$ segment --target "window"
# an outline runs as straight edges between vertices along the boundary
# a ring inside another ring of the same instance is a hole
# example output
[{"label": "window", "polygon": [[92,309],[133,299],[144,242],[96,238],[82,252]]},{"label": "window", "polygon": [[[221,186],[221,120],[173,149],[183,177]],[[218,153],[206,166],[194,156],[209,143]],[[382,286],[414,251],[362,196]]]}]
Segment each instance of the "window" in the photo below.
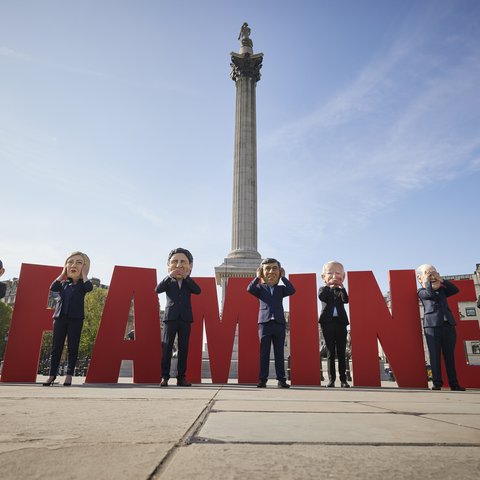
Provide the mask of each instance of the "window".
[{"label": "window", "polygon": [[474,307],[466,307],[466,316],[469,317],[476,316],[476,308]]}]

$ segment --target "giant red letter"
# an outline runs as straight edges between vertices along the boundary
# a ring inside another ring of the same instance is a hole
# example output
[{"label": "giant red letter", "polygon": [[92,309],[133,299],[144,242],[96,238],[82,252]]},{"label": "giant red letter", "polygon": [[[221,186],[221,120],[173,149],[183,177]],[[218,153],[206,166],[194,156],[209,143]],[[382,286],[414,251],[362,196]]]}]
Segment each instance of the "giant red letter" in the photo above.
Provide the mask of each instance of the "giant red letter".
[{"label": "giant red letter", "polygon": [[[117,383],[121,362],[125,358],[133,360],[133,378],[135,383],[159,383],[161,378],[161,345],[159,307],[158,298],[155,291],[156,285],[156,273],[155,269],[115,266],[113,275],[104,309],[87,376],[86,383]],[[135,333],[135,340],[124,340],[126,326],[130,310],[132,297],[134,301]]]},{"label": "giant red letter", "polygon": [[[455,364],[459,382],[462,386],[472,388],[480,388],[480,366],[476,365],[468,365],[466,361],[465,341],[480,340],[480,330],[478,321],[476,319],[468,320],[460,320],[458,302],[476,301],[476,294],[474,284],[472,280],[461,280],[452,282],[460,289],[459,293],[448,298],[449,305],[456,321],[457,342],[455,350]],[[443,378],[447,378],[444,366],[442,366],[443,374]]]},{"label": "giant red letter", "polygon": [[192,296],[192,304],[195,321],[192,326],[187,372],[188,379],[196,383],[201,382],[201,369],[203,326],[204,320],[212,379],[212,383],[227,383],[228,379],[236,327],[238,322],[238,383],[254,383],[258,380],[259,364],[259,346],[257,321],[258,313],[258,300],[248,293],[246,289],[251,280],[247,278],[229,278],[222,315],[220,320],[215,282],[215,278],[195,278],[203,291],[200,295]]},{"label": "giant red letter", "polygon": [[50,287],[53,281],[62,271],[61,267],[26,264],[22,263],[10,330],[5,355],[4,364],[1,378],[1,382],[35,382],[36,379],[41,348],[43,331],[53,329],[52,310],[47,308]]},{"label": "giant red letter", "polygon": [[426,367],[424,353],[415,274],[415,270],[402,270],[400,271],[390,271],[391,305],[392,313],[388,310],[385,300],[371,271],[355,272],[348,272],[349,295],[350,305],[353,373],[355,386],[381,386],[379,366],[377,338],[378,338],[387,356],[399,387],[427,388]]},{"label": "giant red letter", "polygon": [[317,297],[316,278],[316,274],[292,274],[290,279],[295,288],[296,292],[293,296],[289,297],[290,307],[290,357],[291,381],[293,385],[320,385],[320,360],[319,343],[318,320]]}]

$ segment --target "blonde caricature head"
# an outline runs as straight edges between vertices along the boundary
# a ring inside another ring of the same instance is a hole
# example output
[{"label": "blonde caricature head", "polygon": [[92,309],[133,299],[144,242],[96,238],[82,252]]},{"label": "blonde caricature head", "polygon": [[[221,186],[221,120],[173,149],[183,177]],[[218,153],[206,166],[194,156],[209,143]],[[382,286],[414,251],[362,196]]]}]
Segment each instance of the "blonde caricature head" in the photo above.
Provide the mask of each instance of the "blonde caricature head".
[{"label": "blonde caricature head", "polygon": [[66,266],[68,262],[72,257],[77,256],[81,256],[85,265],[87,266],[87,269],[90,269],[90,260],[87,254],[84,253],[79,251],[74,251],[76,252],[72,252],[66,259],[65,262],[65,266]]},{"label": "blonde caricature head", "polygon": [[90,260],[88,256],[84,253],[79,251],[75,251],[66,258],[64,270],[66,277],[71,279],[75,283],[83,277],[87,275],[89,271],[90,265]]}]

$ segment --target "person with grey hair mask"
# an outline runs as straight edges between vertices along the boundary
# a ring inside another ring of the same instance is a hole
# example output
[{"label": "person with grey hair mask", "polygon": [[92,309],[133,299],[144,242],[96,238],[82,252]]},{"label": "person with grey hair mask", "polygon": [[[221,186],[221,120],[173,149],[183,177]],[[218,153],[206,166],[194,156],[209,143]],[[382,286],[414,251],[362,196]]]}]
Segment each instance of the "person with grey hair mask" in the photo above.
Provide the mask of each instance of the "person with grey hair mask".
[{"label": "person with grey hair mask", "polygon": [[452,283],[442,278],[433,265],[423,264],[417,268],[417,278],[422,287],[418,291],[418,296],[422,302],[424,309],[423,327],[429,354],[433,380],[432,390],[440,390],[443,385],[441,366],[441,355],[443,354],[448,380],[451,390],[456,391],[465,391],[465,388],[460,385],[457,378],[454,355],[456,340],[455,320],[447,302],[447,298],[458,293],[459,289]]}]

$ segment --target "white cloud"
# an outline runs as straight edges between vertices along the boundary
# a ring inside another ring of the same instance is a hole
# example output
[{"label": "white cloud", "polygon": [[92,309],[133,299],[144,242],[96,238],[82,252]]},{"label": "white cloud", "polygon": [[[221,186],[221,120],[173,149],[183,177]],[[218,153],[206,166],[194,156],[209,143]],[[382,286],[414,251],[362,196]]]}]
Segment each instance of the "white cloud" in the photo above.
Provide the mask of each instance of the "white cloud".
[{"label": "white cloud", "polygon": [[[305,169],[299,168],[291,170],[285,178],[285,188],[290,191],[290,185],[304,185],[304,191],[296,192],[298,200],[293,207],[314,216],[317,227],[315,234],[320,235],[340,208],[343,213],[341,223],[347,228],[366,223],[378,212],[388,208],[411,191],[420,188],[428,183],[449,181],[470,171],[478,162],[480,108],[478,85],[480,78],[480,59],[474,54],[468,41],[458,42],[462,47],[453,60],[448,55],[430,54],[426,38],[420,34],[406,38],[400,38],[384,57],[376,59],[364,68],[350,85],[338,93],[325,105],[305,116],[278,128],[261,145],[265,157],[278,159],[295,157],[299,165],[306,165]],[[309,223],[304,214],[294,222],[298,227]]]},{"label": "white cloud", "polygon": [[29,55],[22,52],[17,51],[6,46],[0,46],[0,56],[6,57],[8,58],[26,61],[34,61],[33,57],[29,56]]}]

